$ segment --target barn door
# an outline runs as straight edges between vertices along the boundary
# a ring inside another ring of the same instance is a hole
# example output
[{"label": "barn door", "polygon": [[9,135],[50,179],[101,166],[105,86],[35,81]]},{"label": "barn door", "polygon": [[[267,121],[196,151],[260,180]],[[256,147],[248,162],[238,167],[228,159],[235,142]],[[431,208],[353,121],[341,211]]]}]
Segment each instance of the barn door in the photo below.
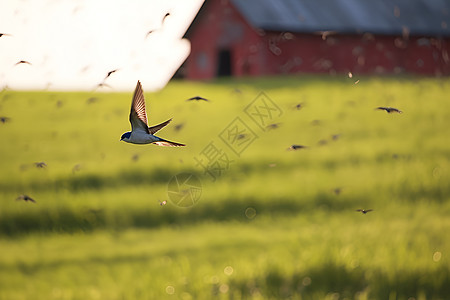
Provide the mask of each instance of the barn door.
[{"label": "barn door", "polygon": [[231,76],[232,74],[231,61],[231,53],[230,49],[220,49],[218,52],[218,58],[217,63],[218,61],[217,68],[217,77],[227,76]]}]

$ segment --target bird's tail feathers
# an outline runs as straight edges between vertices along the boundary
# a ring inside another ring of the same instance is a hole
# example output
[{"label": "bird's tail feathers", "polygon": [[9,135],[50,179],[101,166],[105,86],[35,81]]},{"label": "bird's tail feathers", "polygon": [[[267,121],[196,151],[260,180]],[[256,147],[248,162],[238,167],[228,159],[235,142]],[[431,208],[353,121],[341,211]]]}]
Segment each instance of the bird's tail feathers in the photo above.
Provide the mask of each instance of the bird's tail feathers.
[{"label": "bird's tail feathers", "polygon": [[159,146],[172,147],[178,147],[187,146],[184,144],[178,143],[170,141],[160,138],[159,139],[159,140],[153,143]]}]

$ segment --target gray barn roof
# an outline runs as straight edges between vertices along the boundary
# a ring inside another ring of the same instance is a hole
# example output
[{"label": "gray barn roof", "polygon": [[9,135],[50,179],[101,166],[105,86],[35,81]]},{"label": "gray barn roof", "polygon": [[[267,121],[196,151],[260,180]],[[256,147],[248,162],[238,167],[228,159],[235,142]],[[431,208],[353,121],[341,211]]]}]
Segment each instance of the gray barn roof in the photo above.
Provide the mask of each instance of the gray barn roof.
[{"label": "gray barn roof", "polygon": [[380,34],[402,34],[402,30],[406,27],[411,35],[450,36],[450,0],[230,0],[251,26],[265,30],[300,32],[309,32],[329,30],[345,33],[368,32]]}]

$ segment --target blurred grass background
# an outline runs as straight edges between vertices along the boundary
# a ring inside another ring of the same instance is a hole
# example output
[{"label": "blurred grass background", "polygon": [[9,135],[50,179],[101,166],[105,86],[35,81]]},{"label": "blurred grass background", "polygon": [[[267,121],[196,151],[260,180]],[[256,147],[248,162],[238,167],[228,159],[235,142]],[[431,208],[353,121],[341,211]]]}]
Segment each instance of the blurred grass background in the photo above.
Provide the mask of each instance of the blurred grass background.
[{"label": "blurred grass background", "polygon": [[[445,299],[450,293],[450,217],[450,142],[450,83],[448,79],[408,77],[362,77],[356,85],[355,78],[320,76],[293,76],[252,79],[224,79],[206,83],[173,81],[161,92],[145,93],[149,123],[153,125],[173,117],[173,121],[157,134],[163,138],[188,144],[186,148],[165,148],[152,145],[134,145],[118,142],[122,133],[129,130],[128,117],[132,93],[30,92],[3,91],[0,95],[0,116],[10,117],[10,121],[0,125],[0,274],[0,299],[391,299]],[[202,197],[190,208],[176,207],[166,195],[169,179],[181,172],[194,173],[202,182]],[[270,130],[259,128],[243,111],[262,91],[282,109],[282,115],[273,119],[280,127]],[[234,155],[218,136],[238,116],[259,136],[240,156]],[[211,141],[220,146],[234,162],[215,181],[194,161]],[[374,109],[379,106],[392,106],[403,110],[404,114],[390,114]],[[187,98],[198,95],[207,98],[212,102],[185,102]],[[31,196],[37,204],[15,200],[21,193]],[[286,151],[291,144],[306,145],[306,149]],[[48,165],[45,169],[36,168],[33,163],[43,161]],[[365,215],[354,211],[360,208],[375,210]]]}]

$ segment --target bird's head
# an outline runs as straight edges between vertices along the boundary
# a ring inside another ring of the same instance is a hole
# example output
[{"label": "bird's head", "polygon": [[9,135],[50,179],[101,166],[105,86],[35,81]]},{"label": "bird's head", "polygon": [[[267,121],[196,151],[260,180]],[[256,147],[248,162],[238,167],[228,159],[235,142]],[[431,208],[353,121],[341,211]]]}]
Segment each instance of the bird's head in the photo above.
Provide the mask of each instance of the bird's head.
[{"label": "bird's head", "polygon": [[120,141],[124,141],[126,142],[130,139],[131,133],[132,132],[127,132],[123,134],[122,135]]}]

